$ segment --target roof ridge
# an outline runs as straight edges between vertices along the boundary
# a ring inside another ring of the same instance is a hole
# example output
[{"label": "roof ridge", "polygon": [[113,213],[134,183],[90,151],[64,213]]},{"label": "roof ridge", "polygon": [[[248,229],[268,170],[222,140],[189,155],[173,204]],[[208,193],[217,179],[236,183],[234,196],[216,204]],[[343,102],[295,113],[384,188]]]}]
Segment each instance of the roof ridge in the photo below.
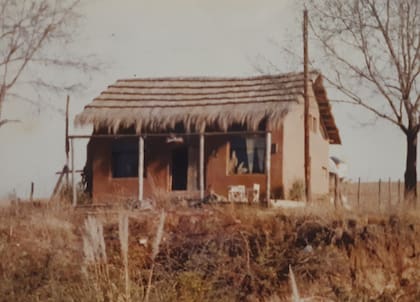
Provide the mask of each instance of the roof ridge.
[{"label": "roof ridge", "polygon": [[[118,79],[115,83],[122,82],[149,81],[210,81],[235,81],[258,80],[271,79],[284,78],[298,76],[303,76],[303,72],[290,72],[286,73],[281,73],[265,74],[250,76],[188,76],[184,76],[162,77],[148,77],[130,78],[126,78]],[[316,69],[310,69],[309,72],[310,76],[318,77],[321,73]]]}]

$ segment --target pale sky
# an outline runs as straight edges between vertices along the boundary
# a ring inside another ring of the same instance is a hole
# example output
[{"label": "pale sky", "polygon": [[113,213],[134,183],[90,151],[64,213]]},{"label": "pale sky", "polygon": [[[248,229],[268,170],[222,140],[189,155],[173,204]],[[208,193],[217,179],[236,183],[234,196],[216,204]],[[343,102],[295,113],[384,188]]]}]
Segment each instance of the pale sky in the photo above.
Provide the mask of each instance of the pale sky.
[{"label": "pale sky", "polygon": [[[65,50],[56,50],[84,56],[93,54],[102,67],[101,71],[80,77],[71,71],[42,71],[41,75],[52,78],[64,78],[70,82],[83,81],[84,87],[76,94],[71,95],[71,120],[88,103],[104,89],[119,78],[167,76],[246,76],[260,74],[257,69],[272,64],[280,71],[301,71],[303,67],[295,63],[297,59],[287,55],[281,48],[295,48],[300,52],[301,32],[301,8],[292,0],[118,0],[86,0],[81,8],[84,18],[74,42]],[[35,107],[27,104],[10,101],[5,105],[4,117],[21,119],[22,123],[10,124],[0,128],[0,198],[14,191],[22,198],[28,197],[31,180],[35,183],[35,197],[49,197],[57,179],[55,172],[61,170],[64,164],[64,118],[62,111],[65,106],[65,93],[43,97],[44,103],[54,105]],[[350,106],[333,104],[333,110],[343,143],[341,147],[332,147],[332,154],[338,155],[348,163],[348,177],[354,179],[360,176],[364,180],[376,180],[380,178],[403,178],[405,157],[405,141],[400,130],[379,120],[362,111]],[[77,142],[76,147],[76,169],[83,168],[86,152],[84,142]],[[71,128],[72,133],[90,133],[90,128],[76,129]],[[313,57],[317,49],[309,49]],[[333,97],[335,93],[331,89],[327,92]]]}]

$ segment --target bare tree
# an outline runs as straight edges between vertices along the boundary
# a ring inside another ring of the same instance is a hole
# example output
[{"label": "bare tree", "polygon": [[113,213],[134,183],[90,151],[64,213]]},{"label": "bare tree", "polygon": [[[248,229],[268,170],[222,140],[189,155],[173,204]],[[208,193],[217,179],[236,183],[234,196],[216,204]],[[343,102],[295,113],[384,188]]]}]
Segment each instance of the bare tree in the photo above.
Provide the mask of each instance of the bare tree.
[{"label": "bare tree", "polygon": [[311,27],[321,45],[332,71],[327,80],[347,97],[348,102],[362,107],[399,128],[406,137],[407,148],[405,174],[405,195],[408,200],[414,201],[417,194],[417,172],[416,168],[417,156],[417,139],[420,128],[420,117],[419,113],[420,99],[419,93],[420,55],[420,0],[310,0],[306,3],[310,13]]},{"label": "bare tree", "polygon": [[[4,103],[12,97],[20,96],[16,93],[11,93],[11,89],[21,80],[23,75],[30,65],[50,65],[75,68],[88,68],[87,64],[79,60],[69,60],[51,50],[60,42],[64,44],[69,42],[72,36],[75,23],[80,16],[76,11],[80,0],[0,0],[0,127],[13,120],[6,119],[2,117]],[[47,88],[55,88],[52,84],[45,81],[40,77],[26,82],[33,86]]]}]

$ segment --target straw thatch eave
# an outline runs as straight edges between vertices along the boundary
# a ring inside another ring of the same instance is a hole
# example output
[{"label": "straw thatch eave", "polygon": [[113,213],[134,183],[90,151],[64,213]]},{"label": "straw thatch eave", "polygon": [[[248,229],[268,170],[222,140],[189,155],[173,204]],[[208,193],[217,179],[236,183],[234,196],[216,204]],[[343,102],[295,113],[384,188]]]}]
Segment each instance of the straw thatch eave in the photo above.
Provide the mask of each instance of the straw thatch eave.
[{"label": "straw thatch eave", "polygon": [[80,125],[93,124],[95,129],[106,128],[112,133],[116,133],[121,128],[125,128],[134,127],[137,133],[166,131],[174,129],[178,123],[182,123],[187,131],[197,132],[201,130],[206,126],[210,126],[218,128],[225,131],[233,124],[238,124],[246,126],[250,130],[256,131],[261,121],[268,120],[271,126],[275,128],[279,126],[284,117],[287,113],[290,105],[290,101],[273,101],[262,104],[251,103],[235,104],[229,104],[210,106],[209,105],[189,107],[158,107],[145,109],[141,107],[137,108],[117,108],[99,107],[89,107],[84,110],[83,114],[79,115],[76,120]]},{"label": "straw thatch eave", "polygon": [[341,138],[339,132],[339,130],[336,125],[329,99],[328,98],[327,93],[323,84],[323,77],[320,75],[315,81],[313,85],[314,94],[318,104],[320,114],[320,118],[323,125],[328,135],[329,141],[332,144],[341,144]]},{"label": "straw thatch eave", "polygon": [[[85,108],[75,119],[76,125],[83,125],[92,124],[95,129],[106,128],[108,132],[115,133],[122,128],[134,128],[139,133],[169,131],[173,130],[177,124],[182,123],[186,131],[193,132],[203,131],[207,126],[225,131],[233,124],[245,125],[250,130],[257,130],[262,121],[267,121],[272,129],[279,127],[283,119],[292,104],[301,102],[303,93],[303,73],[290,73],[289,74],[260,76],[241,78],[212,78],[208,77],[123,79],[110,86],[89,104]],[[309,78],[313,84],[321,76],[317,71],[312,71]]]}]

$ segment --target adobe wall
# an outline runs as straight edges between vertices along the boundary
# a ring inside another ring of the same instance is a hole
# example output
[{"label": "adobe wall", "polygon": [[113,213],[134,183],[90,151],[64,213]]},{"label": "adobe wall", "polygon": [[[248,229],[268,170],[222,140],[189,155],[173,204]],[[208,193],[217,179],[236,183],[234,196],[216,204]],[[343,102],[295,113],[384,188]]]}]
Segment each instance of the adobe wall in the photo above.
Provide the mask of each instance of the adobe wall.
[{"label": "adobe wall", "polygon": [[303,105],[298,104],[291,107],[283,122],[283,143],[282,147],[283,161],[283,182],[285,195],[285,199],[289,198],[289,192],[292,187],[293,183],[299,181],[304,183],[304,139],[303,116]]},{"label": "adobe wall", "polygon": [[[228,194],[228,186],[235,185],[244,185],[248,188],[252,188],[253,184],[260,184],[260,190],[261,198],[265,198],[266,194],[266,174],[252,174],[228,175],[229,148],[228,137],[226,136],[210,136],[206,138],[205,148],[206,150],[205,158],[207,159],[205,181],[207,189],[211,188],[217,193],[226,197]],[[278,129],[272,132],[272,143],[278,145],[277,152],[271,155],[271,193],[273,197],[279,198],[283,195],[282,174],[282,156],[281,152],[282,136],[282,129]]]},{"label": "adobe wall", "polygon": [[[111,165],[112,153],[112,139],[92,139],[88,150],[92,159],[92,193],[94,202],[112,202],[138,198],[138,177],[122,178],[113,178]],[[227,136],[207,136],[205,140],[205,183],[206,189],[212,187],[215,192],[226,197],[229,185],[244,185],[250,189],[254,183],[260,184],[261,195],[265,197],[266,185],[266,174],[240,175],[228,175],[227,168],[229,157],[229,145]],[[172,147],[165,142],[165,138],[148,137],[145,141],[145,163],[144,198],[151,198],[162,192],[170,192],[171,188],[171,153]],[[281,129],[272,132],[272,143],[278,145],[277,152],[271,155],[271,187],[272,195],[277,198],[281,197],[283,192],[282,179],[282,156],[281,152],[282,134]]]},{"label": "adobe wall", "polygon": [[311,115],[316,117],[318,124],[316,131],[310,131],[310,146],[311,168],[311,185],[312,193],[314,198],[321,197],[321,196],[329,193],[329,173],[328,169],[329,153],[329,141],[322,136],[321,127],[319,121],[320,120],[318,106],[315,101],[317,110],[311,110]]},{"label": "adobe wall", "polygon": [[[304,113],[303,96],[299,103],[292,106],[283,123],[284,128],[283,159],[283,179],[286,198],[289,198],[289,192],[294,182],[299,181],[304,183],[305,176],[304,173]],[[323,138],[320,126],[319,108],[312,89],[308,89],[310,98],[310,108],[309,112],[310,116],[316,118],[316,126],[314,131],[311,126],[310,133],[310,146],[311,168],[311,181],[313,197],[315,198],[328,193],[328,170],[329,144],[328,140]]]},{"label": "adobe wall", "polygon": [[[112,171],[111,163],[112,153],[112,139],[93,139],[90,145],[92,156],[92,171],[93,175],[92,194],[94,202],[113,202],[131,199],[137,199],[138,193],[138,177],[118,178],[112,178]],[[147,138],[148,149],[154,152],[145,151],[145,161],[144,198],[151,198],[154,194],[158,194],[158,191],[163,189],[166,192],[169,185],[168,171],[170,156],[167,146],[162,138]]]}]

